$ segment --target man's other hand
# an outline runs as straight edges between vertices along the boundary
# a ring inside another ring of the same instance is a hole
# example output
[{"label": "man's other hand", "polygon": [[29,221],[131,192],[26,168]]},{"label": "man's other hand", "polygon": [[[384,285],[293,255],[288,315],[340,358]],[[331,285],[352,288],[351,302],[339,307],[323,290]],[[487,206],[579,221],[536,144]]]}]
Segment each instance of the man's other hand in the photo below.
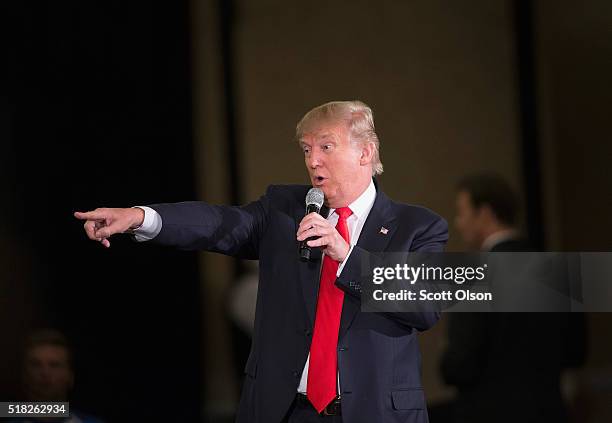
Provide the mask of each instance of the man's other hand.
[{"label": "man's other hand", "polygon": [[340,262],[344,261],[350,249],[349,244],[344,240],[340,234],[327,220],[317,213],[310,213],[304,217],[299,226],[297,233],[297,240],[302,241],[311,237],[319,237],[306,243],[311,247],[321,247],[324,253],[334,260]]},{"label": "man's other hand", "polygon": [[108,239],[111,235],[118,233],[123,233],[131,229],[138,228],[144,222],[144,211],[140,208],[98,208],[94,210],[86,212],[75,212],[74,215],[77,219],[84,220],[84,228],[87,235],[90,239],[101,242],[104,247],[110,247],[110,243]]}]

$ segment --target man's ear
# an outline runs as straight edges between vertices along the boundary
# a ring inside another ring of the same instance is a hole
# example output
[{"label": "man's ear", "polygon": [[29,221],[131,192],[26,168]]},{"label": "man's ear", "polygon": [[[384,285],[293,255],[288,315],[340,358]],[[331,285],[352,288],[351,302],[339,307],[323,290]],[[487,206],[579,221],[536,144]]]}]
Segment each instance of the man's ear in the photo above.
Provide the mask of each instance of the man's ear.
[{"label": "man's ear", "polygon": [[362,165],[371,164],[373,160],[375,150],[375,146],[374,142],[367,142],[361,147],[361,151],[360,164]]},{"label": "man's ear", "polygon": [[497,220],[497,217],[493,211],[493,210],[490,205],[485,203],[486,204],[482,204],[479,208],[479,215],[485,217],[488,221],[492,221]]}]

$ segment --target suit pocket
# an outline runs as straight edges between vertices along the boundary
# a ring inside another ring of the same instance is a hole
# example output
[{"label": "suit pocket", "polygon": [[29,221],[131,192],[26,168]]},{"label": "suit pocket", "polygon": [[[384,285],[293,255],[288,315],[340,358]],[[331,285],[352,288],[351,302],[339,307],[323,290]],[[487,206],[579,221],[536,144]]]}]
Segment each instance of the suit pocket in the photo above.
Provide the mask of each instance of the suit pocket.
[{"label": "suit pocket", "polygon": [[425,409],[425,399],[423,390],[419,388],[414,389],[393,391],[391,392],[393,408],[395,410],[418,410]]}]

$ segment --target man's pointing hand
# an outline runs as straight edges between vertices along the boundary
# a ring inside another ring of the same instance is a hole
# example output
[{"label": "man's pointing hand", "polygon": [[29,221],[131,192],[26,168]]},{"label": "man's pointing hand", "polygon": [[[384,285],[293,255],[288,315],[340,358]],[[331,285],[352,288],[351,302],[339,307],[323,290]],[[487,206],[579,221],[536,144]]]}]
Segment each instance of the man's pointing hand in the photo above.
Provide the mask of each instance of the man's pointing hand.
[{"label": "man's pointing hand", "polygon": [[88,212],[75,212],[74,215],[77,219],[84,220],[84,228],[87,235],[91,240],[100,241],[106,248],[110,247],[110,243],[108,239],[111,235],[118,233],[123,233],[129,230],[139,227],[144,222],[144,211],[139,208],[99,208]]}]

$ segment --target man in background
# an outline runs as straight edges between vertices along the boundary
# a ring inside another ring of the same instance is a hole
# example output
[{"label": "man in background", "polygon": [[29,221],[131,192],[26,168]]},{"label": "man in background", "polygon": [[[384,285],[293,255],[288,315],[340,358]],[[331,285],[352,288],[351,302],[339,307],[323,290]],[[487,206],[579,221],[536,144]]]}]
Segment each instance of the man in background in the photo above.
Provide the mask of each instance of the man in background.
[{"label": "man in background", "polygon": [[[50,402],[69,402],[69,397],[74,385],[74,373],[72,363],[72,353],[67,340],[63,334],[55,330],[45,329],[32,333],[26,343],[23,360],[23,388],[25,401]],[[102,423],[98,419],[70,409],[70,419],[59,419],[66,423]],[[28,418],[18,418],[14,422],[34,422],[40,419]],[[54,421],[57,419],[45,418],[39,421]]]},{"label": "man in background", "polygon": [[[451,409],[451,422],[567,422],[568,418],[560,387],[561,374],[565,368],[579,366],[585,359],[584,315],[576,313],[448,313],[448,346],[441,361],[441,371],[445,382],[457,388],[457,398]],[[517,228],[518,208],[517,196],[511,188],[500,176],[493,174],[479,174],[466,177],[457,186],[455,226],[470,251],[497,252],[511,252],[530,251],[529,242],[521,236]]]}]

